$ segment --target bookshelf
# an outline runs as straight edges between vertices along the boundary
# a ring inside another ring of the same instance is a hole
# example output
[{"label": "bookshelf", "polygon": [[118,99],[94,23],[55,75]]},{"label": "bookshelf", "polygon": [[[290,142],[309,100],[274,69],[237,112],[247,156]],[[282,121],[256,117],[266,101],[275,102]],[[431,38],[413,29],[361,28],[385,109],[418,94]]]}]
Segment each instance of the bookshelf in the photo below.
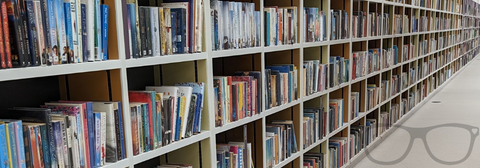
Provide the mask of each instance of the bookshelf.
[{"label": "bookshelf", "polygon": [[[109,60],[105,61],[39,67],[17,68],[0,70],[0,85],[5,90],[17,84],[32,86],[34,82],[46,80],[49,88],[59,95],[47,96],[42,92],[30,94],[41,97],[30,104],[14,103],[15,106],[39,106],[35,102],[45,102],[57,99],[68,100],[122,101],[125,138],[126,158],[114,163],[108,163],[102,168],[154,166],[165,162],[190,164],[195,168],[203,168],[216,167],[216,144],[245,139],[252,144],[252,156],[255,167],[267,168],[266,126],[275,120],[293,120],[297,151],[271,167],[278,168],[285,167],[302,168],[305,154],[312,152],[323,153],[330,158],[329,143],[343,138],[350,139],[352,127],[363,126],[371,119],[376,119],[377,123],[388,113],[391,128],[383,131],[377,124],[370,143],[366,144],[353,156],[349,156],[342,167],[352,167],[365,156],[365,149],[373,149],[395,130],[394,125],[400,125],[405,121],[450,81],[479,54],[480,49],[478,33],[480,29],[480,16],[478,11],[456,7],[463,4],[463,0],[430,0],[431,4],[419,4],[418,0],[282,0],[247,1],[255,4],[255,10],[261,13],[260,46],[246,48],[223,50],[212,50],[212,30],[210,12],[210,0],[203,0],[204,14],[202,52],[190,54],[177,54],[133,59],[127,59],[128,35],[125,24],[126,8],[126,1],[104,0],[110,6],[109,49]],[[133,154],[129,98],[128,90],[142,90],[147,86],[173,85],[177,82],[205,82],[205,91],[204,110],[201,117],[202,125],[201,132],[192,136],[138,155]],[[290,101],[268,108],[264,105],[268,103],[264,95],[268,88],[264,85],[266,80],[262,76],[260,113],[215,127],[215,107],[214,76],[224,76],[233,75],[237,71],[260,71],[263,76],[267,66],[276,64],[293,64],[298,70],[298,96]],[[266,6],[297,7],[298,17],[298,30],[294,44],[273,45],[266,46],[265,26],[263,10]],[[303,76],[307,73],[303,70],[304,61],[315,60],[322,64],[328,64],[331,58],[336,56],[349,61],[347,79],[331,87],[329,82],[333,79],[328,75],[326,83],[327,87],[312,93],[304,93],[306,86]],[[310,145],[305,146],[303,118],[305,107],[323,107],[328,116],[332,115],[329,111],[329,103],[334,99],[344,101],[337,129],[328,130],[330,122],[327,116],[325,135],[313,140]],[[354,53],[365,52],[374,49],[394,50],[397,46],[398,58],[387,63],[380,63],[379,68],[358,76],[352,80]],[[326,13],[326,41],[305,42],[304,35],[303,7],[314,7]],[[344,39],[331,40],[331,9],[344,10],[349,18],[348,33]],[[368,17],[365,37],[352,38],[353,23],[352,18],[354,12],[365,12]],[[381,15],[388,14],[388,28],[383,32],[383,23],[379,24],[377,35],[372,35],[370,12]],[[404,72],[407,76],[405,84],[392,93],[392,83],[394,75],[400,77]],[[405,109],[395,116],[390,115],[394,105],[402,106],[402,100],[408,100]],[[358,93],[357,112],[353,117],[352,92]],[[376,101],[372,103],[369,96],[371,86],[375,86],[375,91],[379,94]],[[440,28],[435,26],[436,18],[445,20],[446,26]],[[157,4],[158,2],[144,0],[141,5]],[[38,88],[33,87],[20,93],[27,94]],[[424,45],[425,50],[420,53],[420,45]],[[395,26],[406,26],[394,31]],[[400,19],[395,20],[394,15],[401,15]]]}]

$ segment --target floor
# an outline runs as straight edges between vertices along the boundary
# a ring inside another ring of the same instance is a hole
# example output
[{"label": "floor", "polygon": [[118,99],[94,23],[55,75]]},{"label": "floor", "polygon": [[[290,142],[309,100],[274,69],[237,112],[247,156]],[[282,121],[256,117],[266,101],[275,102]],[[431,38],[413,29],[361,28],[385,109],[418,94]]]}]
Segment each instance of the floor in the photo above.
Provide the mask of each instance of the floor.
[{"label": "floor", "polygon": [[[433,126],[430,130],[424,129],[408,130],[401,126],[389,136],[380,144],[376,148],[369,152],[370,157],[366,157],[354,166],[357,168],[441,168],[445,167],[466,168],[480,168],[480,137],[478,135],[480,124],[480,59],[476,58],[472,63],[461,72],[421,108],[401,125],[416,128],[423,128]],[[406,154],[403,160],[400,159],[406,152],[412,135],[418,137],[423,137],[426,143],[421,138],[417,138],[412,141],[412,146],[410,152]],[[469,125],[475,127],[474,129],[467,129],[458,127],[461,124]],[[431,154],[429,154],[425,144],[429,147]],[[471,155],[467,156],[469,148],[471,151]],[[440,126],[447,123],[452,124],[447,126]],[[439,103],[432,101],[442,101]]]}]

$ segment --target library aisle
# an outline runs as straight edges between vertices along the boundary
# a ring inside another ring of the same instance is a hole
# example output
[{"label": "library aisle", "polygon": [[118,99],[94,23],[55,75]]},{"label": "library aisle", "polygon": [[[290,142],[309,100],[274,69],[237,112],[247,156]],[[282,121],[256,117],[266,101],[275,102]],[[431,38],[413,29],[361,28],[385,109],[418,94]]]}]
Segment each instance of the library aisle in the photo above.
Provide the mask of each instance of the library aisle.
[{"label": "library aisle", "polygon": [[[476,58],[471,65],[467,67],[422,107],[416,112],[380,144],[370,152],[370,157],[366,157],[353,167],[358,168],[376,168],[433,167],[437,168],[450,167],[479,167],[480,147],[480,138],[478,138],[478,127],[480,127],[480,59]],[[412,135],[419,137],[424,136],[425,141],[432,154],[427,151],[425,143],[419,138],[413,139],[412,147],[410,151],[403,160],[396,162],[392,162],[398,158],[401,158],[407,149]],[[457,127],[461,125],[468,125],[476,128],[471,130],[472,136],[466,129]],[[420,128],[429,127],[433,129],[417,129],[414,131],[406,131],[405,127]],[[468,157],[468,151],[471,147],[471,153]],[[458,160],[459,164],[451,164]],[[434,158],[441,160],[438,163]],[[469,142],[474,139],[473,143]]]}]

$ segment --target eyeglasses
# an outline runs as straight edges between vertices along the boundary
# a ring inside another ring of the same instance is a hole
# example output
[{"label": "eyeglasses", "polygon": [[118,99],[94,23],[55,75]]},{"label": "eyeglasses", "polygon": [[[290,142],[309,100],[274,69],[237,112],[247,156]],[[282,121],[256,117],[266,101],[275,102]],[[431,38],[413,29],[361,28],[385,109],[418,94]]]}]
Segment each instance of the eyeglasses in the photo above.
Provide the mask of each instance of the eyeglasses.
[{"label": "eyeglasses", "polygon": [[[423,142],[426,150],[430,157],[437,162],[442,164],[449,165],[453,165],[458,164],[466,160],[471,154],[476,137],[479,135],[479,128],[477,127],[463,124],[453,123],[450,123],[433,126],[420,128],[416,128],[405,126],[394,126],[392,127],[400,128],[406,131],[410,137],[409,143],[404,153],[398,158],[392,161],[382,161],[377,159],[370,155],[370,153],[368,149],[365,150],[368,159],[373,162],[382,165],[391,165],[396,164],[404,160],[409,153],[412,148],[413,143],[416,138],[420,138]],[[468,143],[469,145],[468,149],[460,154],[454,153],[455,151],[459,151],[458,149],[454,151],[452,150],[447,152],[444,150],[439,152],[437,148],[446,147],[444,146],[452,145],[455,149],[460,146],[465,147]],[[457,142],[458,140],[451,142],[444,142],[451,138],[461,138],[461,142]],[[454,130],[452,131],[448,131],[449,133],[460,134],[463,136],[458,136],[447,134],[445,130]],[[452,155],[459,156],[463,158],[459,158],[451,159]],[[445,153],[449,153],[449,155],[445,157],[442,155]],[[436,142],[439,142],[443,144],[436,145]],[[434,145],[433,151],[429,148]],[[429,138],[430,140],[430,146],[429,145]],[[432,141],[431,139],[436,139]]]}]

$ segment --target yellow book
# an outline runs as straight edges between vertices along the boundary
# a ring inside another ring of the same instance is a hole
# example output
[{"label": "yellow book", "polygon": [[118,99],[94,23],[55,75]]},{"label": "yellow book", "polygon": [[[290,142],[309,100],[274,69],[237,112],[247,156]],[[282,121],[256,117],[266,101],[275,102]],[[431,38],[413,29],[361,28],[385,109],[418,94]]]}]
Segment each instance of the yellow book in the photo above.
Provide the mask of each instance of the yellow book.
[{"label": "yellow book", "polygon": [[241,113],[236,115],[239,115],[239,119],[241,119],[245,117],[244,113],[245,115],[244,100],[243,102],[244,98],[243,92],[244,90],[244,83],[242,82],[240,82],[238,86],[239,86],[238,91],[239,92],[238,95],[239,101],[238,99],[238,103],[239,113]]},{"label": "yellow book", "polygon": [[278,144],[278,136],[276,133],[274,137],[275,149],[274,153],[275,155],[275,164],[279,164],[280,160],[279,159],[278,150],[279,152],[279,145],[281,144]]},{"label": "yellow book", "polygon": [[[185,112],[186,108],[185,110],[186,97],[185,96],[181,96],[180,101],[180,121],[182,122],[184,120]],[[182,124],[184,123],[182,123],[179,125],[176,126],[180,126],[179,133],[182,133],[183,129]],[[184,136],[180,135],[180,139],[181,138]]]},{"label": "yellow book", "polygon": [[12,168],[13,164],[12,159],[12,154],[11,145],[9,131],[13,131],[14,130],[9,130],[7,123],[3,122],[0,122],[0,124],[5,124],[6,138],[7,145],[8,157],[9,164],[10,168]]}]

